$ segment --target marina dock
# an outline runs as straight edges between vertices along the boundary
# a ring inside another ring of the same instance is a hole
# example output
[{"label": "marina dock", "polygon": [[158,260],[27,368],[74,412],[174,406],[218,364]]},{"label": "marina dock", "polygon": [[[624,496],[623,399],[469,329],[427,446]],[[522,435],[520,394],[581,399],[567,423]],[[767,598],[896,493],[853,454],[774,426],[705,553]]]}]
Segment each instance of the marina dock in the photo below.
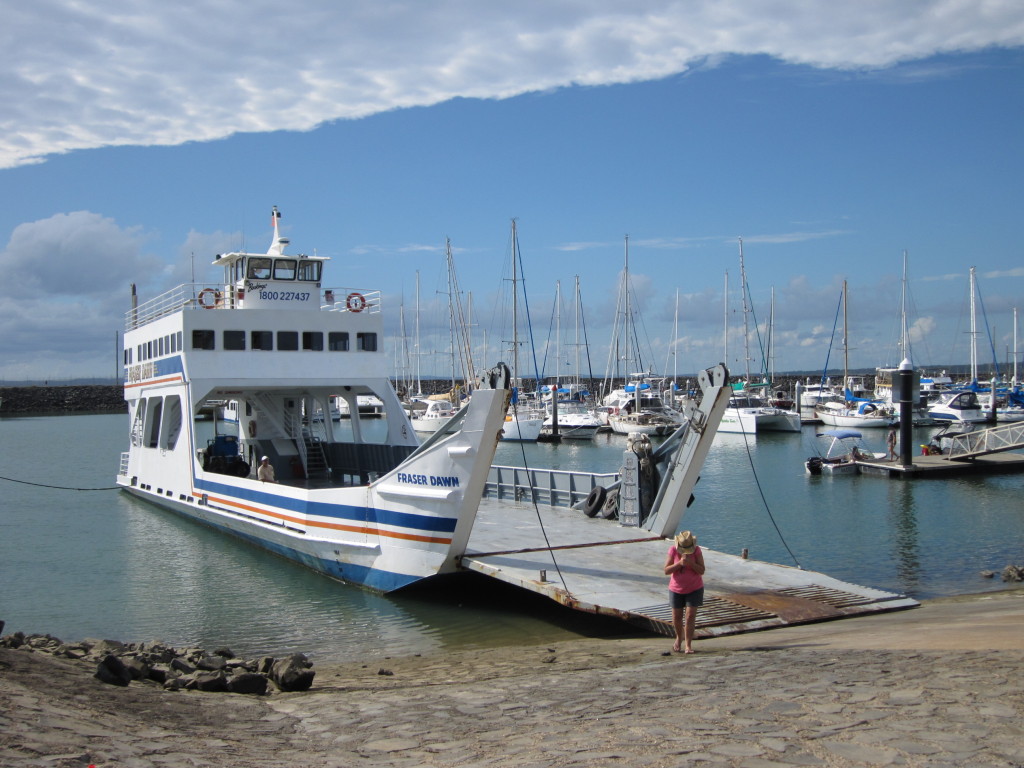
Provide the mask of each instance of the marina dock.
[{"label": "marina dock", "polygon": [[861,474],[878,475],[898,479],[946,478],[956,476],[982,475],[1024,472],[1024,455],[1017,453],[995,453],[964,460],[953,460],[941,455],[923,455],[913,457],[913,463],[909,466],[903,466],[901,462],[873,461],[857,461]]},{"label": "marina dock", "polygon": [[[619,618],[656,633],[670,635],[673,631],[663,564],[671,542],[639,528],[623,526],[614,521],[588,517],[577,509],[490,498],[483,500],[466,554],[461,558],[460,566],[548,597],[575,610]],[[697,637],[723,636],[778,627],[916,607],[917,601],[902,595],[844,582],[820,573],[754,560],[709,549],[701,543],[706,565],[704,606],[697,614]]]}]

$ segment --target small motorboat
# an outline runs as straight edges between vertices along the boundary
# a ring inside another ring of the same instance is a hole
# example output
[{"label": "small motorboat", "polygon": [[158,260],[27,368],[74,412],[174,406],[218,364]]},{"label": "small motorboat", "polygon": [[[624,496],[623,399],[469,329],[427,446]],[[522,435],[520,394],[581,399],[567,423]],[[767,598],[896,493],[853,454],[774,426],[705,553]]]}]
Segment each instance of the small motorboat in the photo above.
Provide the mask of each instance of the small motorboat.
[{"label": "small motorboat", "polygon": [[859,444],[863,434],[856,430],[841,428],[820,431],[816,436],[831,438],[829,445],[824,455],[812,456],[805,461],[805,467],[808,474],[815,475],[859,474],[858,462],[884,459],[889,455],[885,452],[873,452],[865,449]]}]

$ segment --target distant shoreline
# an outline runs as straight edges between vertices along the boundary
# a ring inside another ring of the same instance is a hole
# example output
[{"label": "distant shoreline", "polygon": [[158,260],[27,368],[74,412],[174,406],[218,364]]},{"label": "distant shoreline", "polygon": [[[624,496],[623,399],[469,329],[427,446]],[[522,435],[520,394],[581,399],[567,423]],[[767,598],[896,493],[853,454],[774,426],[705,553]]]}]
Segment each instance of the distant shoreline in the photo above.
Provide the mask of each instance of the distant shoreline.
[{"label": "distant shoreline", "polygon": [[77,415],[115,413],[128,413],[122,384],[114,385],[15,386],[9,387],[0,387],[0,416],[20,416]]}]

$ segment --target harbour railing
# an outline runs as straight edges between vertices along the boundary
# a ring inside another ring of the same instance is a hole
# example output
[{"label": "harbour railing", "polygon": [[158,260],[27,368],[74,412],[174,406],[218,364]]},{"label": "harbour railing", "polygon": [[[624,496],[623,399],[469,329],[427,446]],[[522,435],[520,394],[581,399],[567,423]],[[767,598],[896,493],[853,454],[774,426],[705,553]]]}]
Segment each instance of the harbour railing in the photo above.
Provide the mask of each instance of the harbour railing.
[{"label": "harbour railing", "polygon": [[944,456],[945,459],[954,460],[1024,448],[1024,422],[1013,422],[1004,425],[967,433],[950,438],[949,447]]},{"label": "harbour railing", "polygon": [[484,491],[484,497],[515,501],[524,501],[561,507],[571,507],[587,498],[592,490],[598,486],[608,487],[619,482],[619,473],[598,473],[491,465]]}]

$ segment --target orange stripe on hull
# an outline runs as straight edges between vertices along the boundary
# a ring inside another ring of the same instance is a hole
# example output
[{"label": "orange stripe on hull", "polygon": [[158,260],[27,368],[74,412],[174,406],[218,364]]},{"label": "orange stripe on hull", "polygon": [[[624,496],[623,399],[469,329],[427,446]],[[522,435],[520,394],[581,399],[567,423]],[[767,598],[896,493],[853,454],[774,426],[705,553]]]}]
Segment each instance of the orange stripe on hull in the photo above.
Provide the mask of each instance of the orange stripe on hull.
[{"label": "orange stripe on hull", "polygon": [[[321,522],[293,517],[279,512],[272,511],[246,504],[227,498],[211,496],[207,494],[208,499],[227,506],[263,515],[283,521],[311,528],[318,528],[378,536],[401,540],[448,545],[453,541],[450,537],[446,538],[384,530],[371,526],[359,526],[346,524]],[[203,494],[193,489],[193,495],[201,498]]]}]

